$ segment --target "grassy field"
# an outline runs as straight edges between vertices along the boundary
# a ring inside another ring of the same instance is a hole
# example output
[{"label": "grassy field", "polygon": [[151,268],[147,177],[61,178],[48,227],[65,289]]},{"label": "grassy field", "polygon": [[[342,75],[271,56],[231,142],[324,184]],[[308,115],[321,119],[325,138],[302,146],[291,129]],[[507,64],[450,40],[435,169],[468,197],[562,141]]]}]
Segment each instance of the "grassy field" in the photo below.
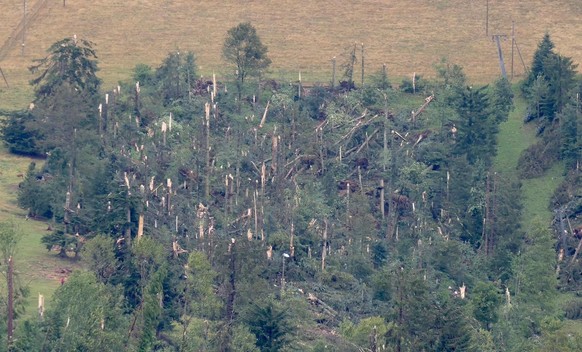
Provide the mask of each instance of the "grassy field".
[{"label": "grassy field", "polygon": [[535,139],[535,128],[531,125],[526,125],[522,122],[526,111],[526,103],[523,98],[517,96],[514,100],[514,109],[511,113],[509,119],[505,122],[501,124],[498,137],[499,143],[496,157],[494,160],[494,166],[496,171],[511,177],[517,177],[517,170],[516,168],[521,152],[527,148]]},{"label": "grassy field", "polygon": [[[20,45],[14,47],[0,64],[11,86],[8,90],[1,80],[0,105],[21,105],[27,101],[26,85],[31,76],[26,69],[34,58],[42,57],[50,44],[67,36],[77,35],[95,42],[100,59],[101,75],[108,87],[128,77],[129,70],[139,62],[156,66],[172,50],[191,50],[197,55],[201,73],[208,76],[215,70],[219,75],[227,75],[221,58],[221,47],[227,29],[242,21],[250,21],[257,27],[273,61],[271,76],[294,78],[300,70],[305,81],[330,81],[331,59],[337,55],[339,65],[344,49],[354,43],[365,44],[367,72],[377,71],[386,62],[391,78],[409,76],[414,72],[426,76],[433,75],[433,65],[443,57],[462,65],[474,82],[487,82],[499,75],[496,46],[485,33],[486,0],[416,0],[302,1],[280,0],[265,1],[247,0],[204,1],[168,0],[137,0],[68,1],[65,8],[61,0],[49,0],[37,20],[29,25],[25,35],[24,56]],[[529,64],[531,56],[544,32],[549,30],[560,53],[573,57],[575,62],[582,63],[582,26],[578,24],[582,15],[582,3],[578,0],[489,0],[489,34],[511,34],[512,20],[516,23],[516,37],[525,61]],[[22,2],[0,0],[0,43],[4,41],[22,18]],[[502,44],[508,69],[511,61],[511,40],[504,40]],[[522,74],[523,68],[516,53],[514,57],[516,74]]]},{"label": "grassy field", "polygon": [[16,202],[18,183],[23,180],[19,175],[25,173],[32,159],[10,155],[4,148],[0,146],[0,221],[12,221],[22,236],[15,257],[15,269],[19,283],[29,287],[30,293],[26,303],[27,310],[26,315],[31,316],[36,314],[37,299],[39,293],[45,295],[46,299],[45,304],[49,303],[51,295],[60,283],[60,278],[66,275],[71,270],[78,267],[78,263],[58,259],[55,255],[47,252],[39,240],[46,232],[47,224],[43,222],[25,219],[26,212],[18,207]]},{"label": "grassy field", "polygon": [[[517,178],[517,162],[522,151],[535,142],[536,137],[535,133],[535,129],[533,125],[524,125],[523,118],[525,114],[526,104],[522,97],[516,97],[515,102],[515,108],[511,113],[509,119],[500,125],[498,153],[495,159],[494,164],[495,169],[503,175],[510,177]],[[536,218],[539,218],[545,223],[551,220],[552,214],[548,208],[550,198],[557,187],[563,180],[563,173],[564,167],[562,163],[557,163],[541,177],[522,181],[522,187],[524,199],[524,215],[523,224],[526,229],[534,222]]]}]

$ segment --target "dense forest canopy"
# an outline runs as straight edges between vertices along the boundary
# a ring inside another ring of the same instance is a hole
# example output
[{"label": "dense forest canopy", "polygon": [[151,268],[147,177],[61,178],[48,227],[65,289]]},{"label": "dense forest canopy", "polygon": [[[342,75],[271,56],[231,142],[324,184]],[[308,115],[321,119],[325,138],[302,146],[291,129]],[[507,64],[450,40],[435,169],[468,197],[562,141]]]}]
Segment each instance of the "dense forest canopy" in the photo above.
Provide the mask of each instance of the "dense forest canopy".
[{"label": "dense forest canopy", "polygon": [[91,42],[75,38],[58,41],[33,68],[36,99],[27,110],[5,112],[4,141],[12,152],[46,157],[31,165],[20,186],[18,201],[32,218],[49,221],[53,230],[41,242],[64,257],[82,258],[86,270],[74,273],[56,292],[42,319],[19,319],[13,339],[7,338],[10,351],[134,350],[139,351],[468,351],[579,350],[582,346],[582,331],[566,336],[564,321],[581,319],[582,299],[557,302],[555,293],[580,293],[582,279],[580,213],[581,106],[582,83],[571,60],[557,53],[549,35],[542,38],[521,91],[530,105],[525,120],[538,125],[540,141],[525,151],[518,164],[521,178],[535,177],[555,163],[563,163],[566,180],[552,199],[555,221],[525,228],[520,181],[493,169],[499,127],[513,110],[514,89],[504,77],[485,87],[470,86],[460,66],[444,60],[435,67],[437,79],[404,81],[398,89],[382,68],[360,85],[349,73],[358,58],[349,56],[341,83],[306,86],[301,81],[285,82],[266,79],[263,71],[270,65],[267,49],[251,23],[244,23],[228,31],[222,53],[233,74],[222,81],[198,79],[195,53],[174,51],[157,67],[137,65],[132,79],[104,92],[99,80],[97,55]]}]

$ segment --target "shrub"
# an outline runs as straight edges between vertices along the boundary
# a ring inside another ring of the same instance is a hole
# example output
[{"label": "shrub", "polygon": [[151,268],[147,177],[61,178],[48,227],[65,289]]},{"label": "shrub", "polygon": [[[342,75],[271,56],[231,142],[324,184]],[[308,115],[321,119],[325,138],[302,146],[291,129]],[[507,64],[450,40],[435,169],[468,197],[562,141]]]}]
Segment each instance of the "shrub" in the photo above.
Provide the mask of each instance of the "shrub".
[{"label": "shrub", "polygon": [[518,166],[517,166],[520,178],[528,179],[538,177],[540,176],[551,167],[554,162],[559,158],[559,146],[557,142],[545,142],[541,141],[529,147],[523,151],[518,161]]}]

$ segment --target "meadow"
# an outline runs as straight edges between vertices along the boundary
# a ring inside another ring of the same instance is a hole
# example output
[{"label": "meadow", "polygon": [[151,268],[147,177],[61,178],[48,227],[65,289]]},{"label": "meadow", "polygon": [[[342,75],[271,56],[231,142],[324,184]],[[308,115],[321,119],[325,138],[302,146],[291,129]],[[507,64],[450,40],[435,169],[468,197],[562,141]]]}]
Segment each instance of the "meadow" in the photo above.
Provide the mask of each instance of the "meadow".
[{"label": "meadow", "polygon": [[[489,35],[504,34],[510,36],[501,41],[508,73],[511,65],[511,28],[514,20],[516,40],[524,60],[528,64],[539,40],[546,31],[550,32],[559,52],[572,57],[576,63],[582,62],[582,45],[576,38],[582,37],[582,26],[577,22],[582,16],[582,4],[577,0],[532,0],[527,2],[511,0],[416,0],[302,1],[279,0],[265,1],[248,0],[204,1],[166,0],[80,1],[40,0],[48,2],[37,18],[27,26],[23,48],[16,44],[0,64],[11,87],[0,85],[0,105],[23,105],[31,97],[27,84],[31,77],[27,69],[33,59],[43,57],[47,48],[56,41],[73,34],[95,42],[105,87],[116,85],[119,80],[128,78],[132,67],[139,63],[155,66],[172,50],[194,51],[202,75],[209,76],[215,71],[219,76],[229,75],[221,58],[221,47],[227,30],[243,21],[251,21],[258,30],[273,62],[270,74],[273,78],[296,79],[300,70],[303,80],[310,82],[328,82],[331,78],[331,60],[335,56],[340,66],[347,47],[364,44],[366,74],[379,71],[384,63],[391,77],[408,77],[414,73],[428,77],[434,74],[433,65],[445,56],[449,61],[462,65],[474,83],[487,83],[500,74],[496,46]],[[23,16],[22,2],[2,0],[0,4],[0,43],[8,38]],[[523,75],[524,69],[514,49],[514,75]],[[486,33],[487,1],[489,5],[488,37]]]}]

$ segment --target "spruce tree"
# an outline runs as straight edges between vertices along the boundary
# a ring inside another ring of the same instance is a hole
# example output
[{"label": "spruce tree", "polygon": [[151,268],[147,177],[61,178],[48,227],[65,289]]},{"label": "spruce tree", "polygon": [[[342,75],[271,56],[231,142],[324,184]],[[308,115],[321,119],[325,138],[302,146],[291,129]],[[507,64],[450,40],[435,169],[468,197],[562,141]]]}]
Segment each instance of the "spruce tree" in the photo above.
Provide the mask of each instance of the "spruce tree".
[{"label": "spruce tree", "polygon": [[554,44],[552,41],[548,32],[546,32],[543,38],[538,44],[538,46],[532,60],[532,64],[529,73],[522,86],[522,91],[527,95],[529,94],[529,90],[538,76],[544,76],[544,62],[546,58],[553,54]]}]

